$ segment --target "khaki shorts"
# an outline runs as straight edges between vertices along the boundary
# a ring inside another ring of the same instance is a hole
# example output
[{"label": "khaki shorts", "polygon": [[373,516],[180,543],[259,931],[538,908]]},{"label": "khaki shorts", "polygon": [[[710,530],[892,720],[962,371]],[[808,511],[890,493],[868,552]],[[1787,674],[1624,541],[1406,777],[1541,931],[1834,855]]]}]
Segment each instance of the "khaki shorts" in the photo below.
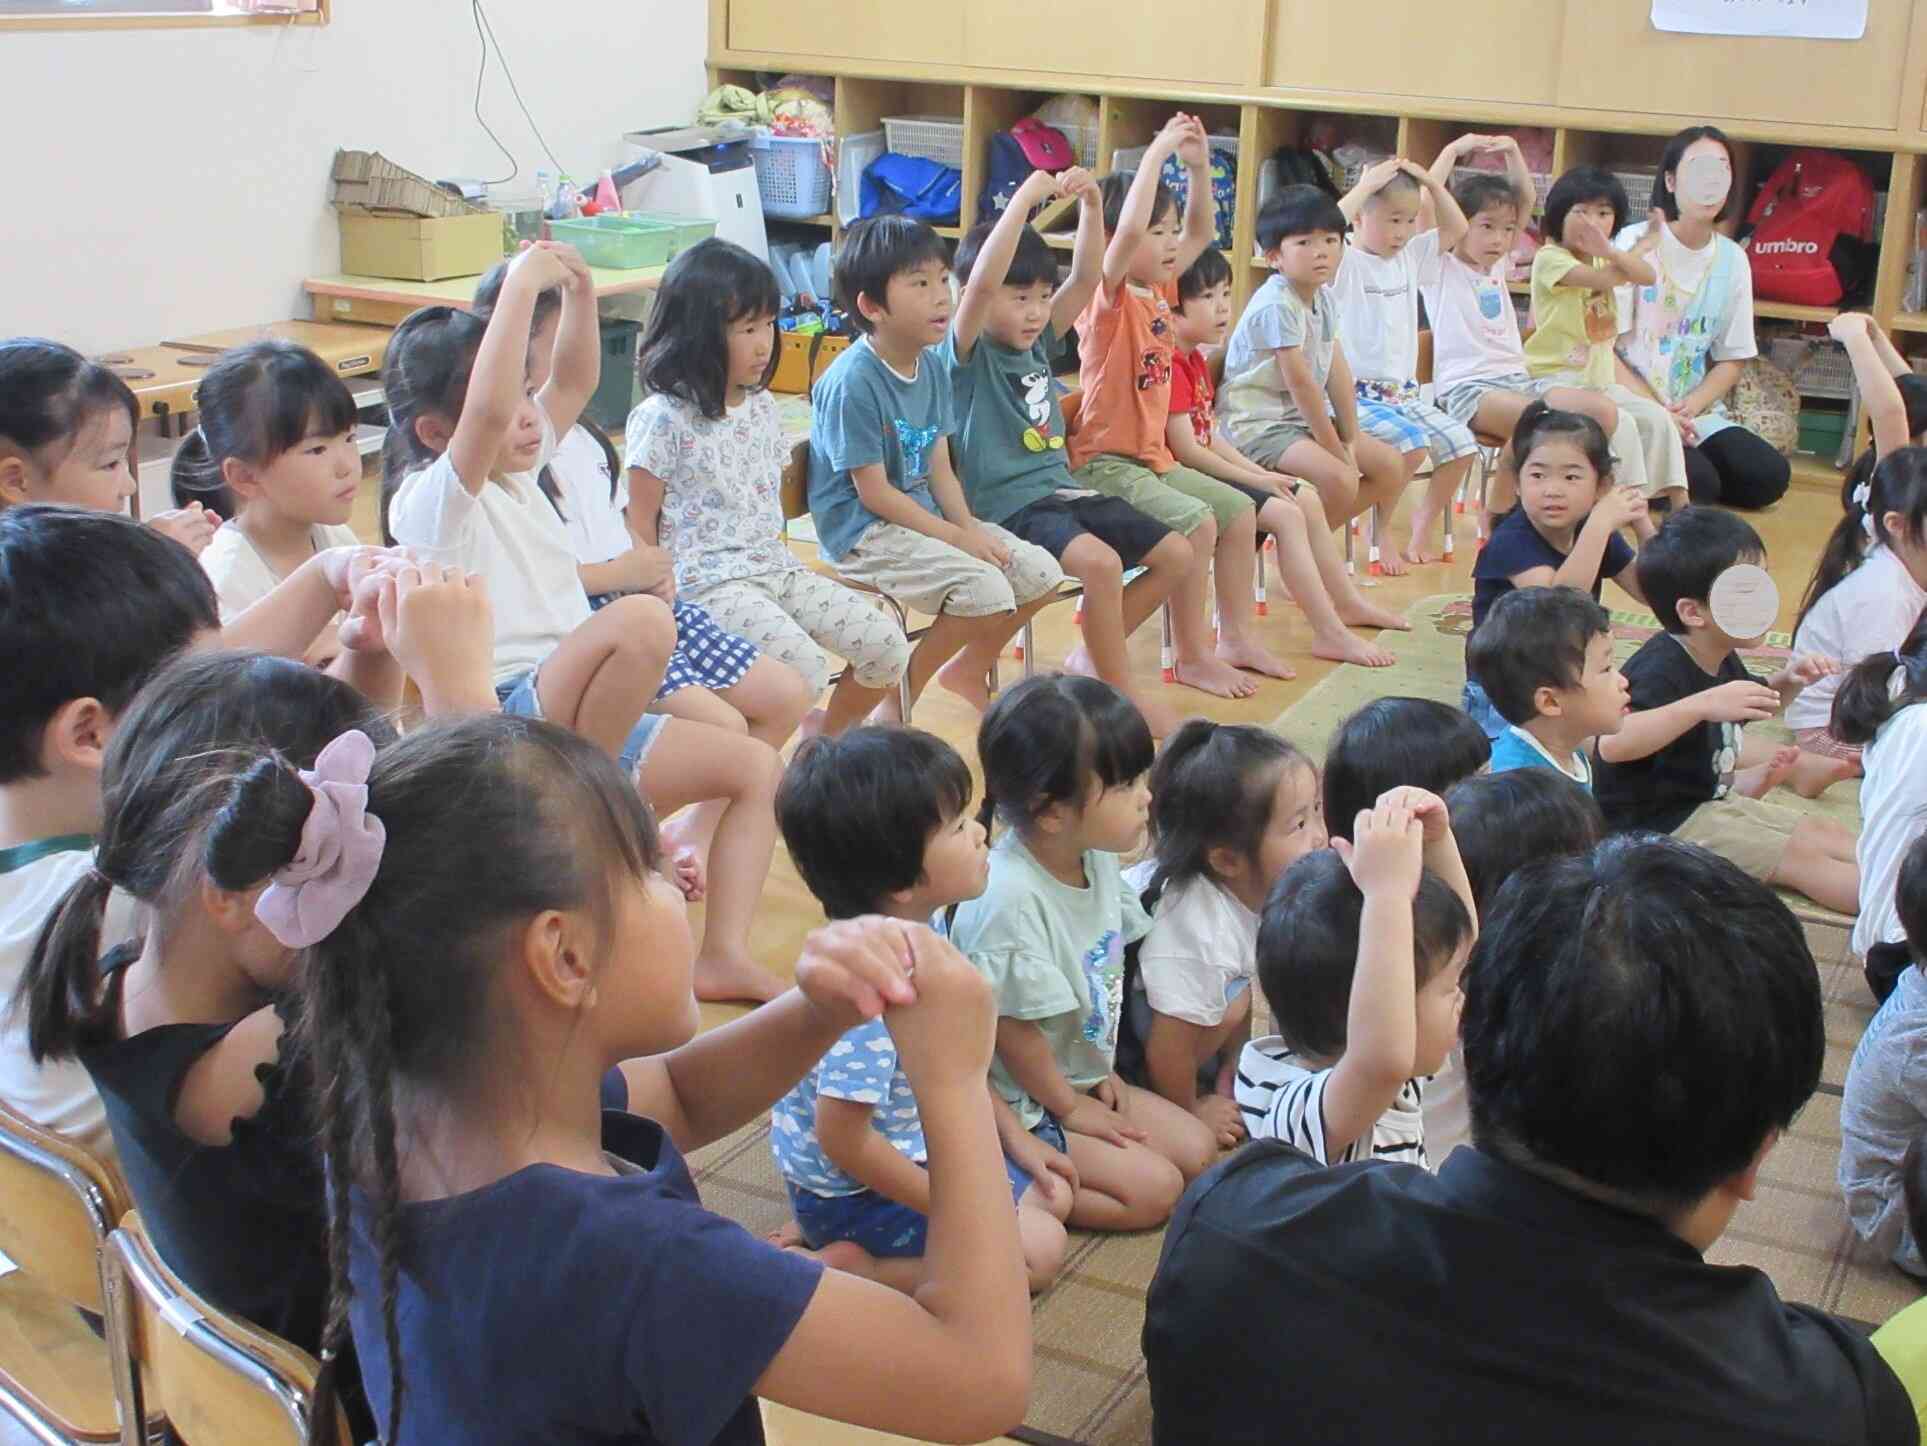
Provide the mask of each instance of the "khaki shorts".
[{"label": "khaki shorts", "polygon": [[981,518],[977,524],[1007,547],[1011,561],[1004,570],[977,559],[950,544],[896,524],[879,521],[863,532],[849,553],[835,567],[850,580],[876,588],[910,610],[930,616],[946,613],[959,617],[983,617],[1007,612],[1061,587],[1065,574],[1048,552]]},{"label": "khaki shorts", "polygon": [[1101,455],[1091,459],[1071,475],[1077,484],[1121,499],[1183,536],[1194,532],[1207,515],[1215,517],[1220,530],[1254,509],[1250,498],[1230,485],[1183,466],[1160,474],[1134,460],[1114,455]]},{"label": "khaki shorts", "polygon": [[1750,798],[1732,795],[1700,806],[1675,831],[1674,837],[1700,846],[1732,862],[1757,881],[1771,882],[1779,870],[1792,834],[1805,815],[1784,806]]}]

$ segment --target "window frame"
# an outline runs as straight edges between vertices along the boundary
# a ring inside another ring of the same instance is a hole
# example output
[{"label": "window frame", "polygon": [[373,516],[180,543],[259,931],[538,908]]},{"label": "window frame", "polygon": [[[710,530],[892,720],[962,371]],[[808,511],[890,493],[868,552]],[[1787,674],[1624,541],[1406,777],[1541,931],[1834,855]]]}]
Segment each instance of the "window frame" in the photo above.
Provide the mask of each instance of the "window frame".
[{"label": "window frame", "polygon": [[200,13],[189,11],[164,13],[116,12],[21,14],[0,13],[0,31],[78,31],[134,29],[276,27],[326,25],[331,21],[332,0],[316,0],[317,9],[309,12],[269,14]]}]

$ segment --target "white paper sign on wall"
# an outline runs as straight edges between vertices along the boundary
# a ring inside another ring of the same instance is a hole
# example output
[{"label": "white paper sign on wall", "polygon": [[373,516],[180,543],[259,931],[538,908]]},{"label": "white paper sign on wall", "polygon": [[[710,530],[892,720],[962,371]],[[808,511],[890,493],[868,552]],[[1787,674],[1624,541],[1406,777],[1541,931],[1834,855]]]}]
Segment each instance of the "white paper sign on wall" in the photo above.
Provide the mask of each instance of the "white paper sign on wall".
[{"label": "white paper sign on wall", "polygon": [[1866,32],[1868,0],[1652,0],[1652,23],[1657,30],[1700,35],[1860,40]]}]

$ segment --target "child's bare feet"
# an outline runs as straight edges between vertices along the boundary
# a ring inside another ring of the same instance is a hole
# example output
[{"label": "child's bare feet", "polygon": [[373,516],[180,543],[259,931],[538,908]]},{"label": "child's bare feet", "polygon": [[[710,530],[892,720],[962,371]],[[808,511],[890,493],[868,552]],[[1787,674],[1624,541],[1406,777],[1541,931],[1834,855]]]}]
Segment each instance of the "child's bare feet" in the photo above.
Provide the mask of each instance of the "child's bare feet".
[{"label": "child's bare feet", "polygon": [[1406,559],[1398,548],[1391,546],[1382,546],[1379,550],[1379,565],[1384,576],[1399,577],[1407,575],[1409,570]]},{"label": "child's bare feet", "polygon": [[1216,647],[1216,658],[1238,669],[1248,670],[1284,680],[1291,680],[1297,676],[1295,669],[1275,656],[1255,642],[1248,639],[1220,640]]},{"label": "child's bare feet", "polygon": [[1787,786],[1802,797],[1810,799],[1817,798],[1835,784],[1859,776],[1862,771],[1860,764],[1853,760],[1832,758],[1824,755],[1801,751],[1787,781]]},{"label": "child's bare feet", "polygon": [[785,992],[789,986],[775,975],[745,956],[703,953],[698,956],[693,967],[694,992],[698,1000],[708,1002],[734,1002],[765,1003]]},{"label": "child's bare feet", "polygon": [[689,903],[697,903],[703,900],[706,888],[706,868],[703,860],[695,855],[694,849],[685,849],[671,856],[671,879]]},{"label": "child's bare feet", "polygon": [[1173,670],[1174,680],[1189,687],[1217,696],[1233,699],[1247,698],[1256,692],[1257,684],[1233,667],[1214,657],[1193,660],[1177,659]]},{"label": "child's bare feet", "polygon": [[1441,556],[1427,553],[1425,549],[1425,541],[1438,525],[1437,514],[1429,515],[1422,511],[1415,511],[1412,517],[1408,542],[1402,552],[1403,559],[1414,565],[1428,565],[1442,560]]},{"label": "child's bare feet", "polygon": [[1778,749],[1767,762],[1737,771],[1734,776],[1733,791],[1736,795],[1759,799],[1788,779],[1800,754],[1800,749],[1789,746]]},{"label": "child's bare feet", "polygon": [[1374,628],[1384,630],[1409,631],[1412,627],[1411,623],[1398,614],[1376,606],[1360,597],[1354,604],[1334,602],[1340,621],[1351,627]]},{"label": "child's bare feet", "polygon": [[1341,630],[1330,636],[1318,636],[1314,638],[1312,650],[1314,656],[1323,659],[1375,668],[1392,666],[1396,661],[1395,655],[1373,643],[1368,642],[1347,631]]},{"label": "child's bare feet", "polygon": [[936,681],[949,692],[963,700],[980,714],[987,710],[991,701],[986,672],[972,665],[967,654],[960,654],[942,667],[936,675]]}]

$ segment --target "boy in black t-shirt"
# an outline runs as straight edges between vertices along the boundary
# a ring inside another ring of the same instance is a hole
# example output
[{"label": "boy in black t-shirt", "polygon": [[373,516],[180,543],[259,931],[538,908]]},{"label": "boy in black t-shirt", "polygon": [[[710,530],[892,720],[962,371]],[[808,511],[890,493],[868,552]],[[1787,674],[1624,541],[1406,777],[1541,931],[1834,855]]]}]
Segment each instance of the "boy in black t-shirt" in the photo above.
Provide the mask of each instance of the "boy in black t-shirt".
[{"label": "boy in black t-shirt", "polygon": [[1772,718],[1808,684],[1839,669],[1837,662],[1814,655],[1798,657],[1763,683],[1750,673],[1735,650],[1757,644],[1762,634],[1739,638],[1721,626],[1716,611],[1731,625],[1736,618],[1710,601],[1723,574],[1739,565],[1763,563],[1765,549],[1756,531],[1734,514],[1691,506],[1672,517],[1637,557],[1638,581],[1666,631],[1648,640],[1623,667],[1633,709],[1620,732],[1598,739],[1595,791],[1611,829],[1668,832],[1722,855],[1762,881],[1790,887],[1841,913],[1857,913],[1859,880],[1854,836],[1839,824],[1765,801],[1764,796],[1792,776],[1799,750],[1742,739],[1742,724]]}]

